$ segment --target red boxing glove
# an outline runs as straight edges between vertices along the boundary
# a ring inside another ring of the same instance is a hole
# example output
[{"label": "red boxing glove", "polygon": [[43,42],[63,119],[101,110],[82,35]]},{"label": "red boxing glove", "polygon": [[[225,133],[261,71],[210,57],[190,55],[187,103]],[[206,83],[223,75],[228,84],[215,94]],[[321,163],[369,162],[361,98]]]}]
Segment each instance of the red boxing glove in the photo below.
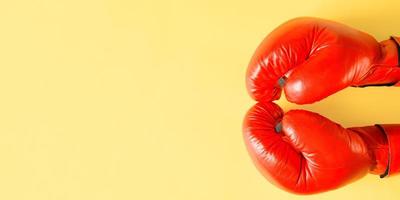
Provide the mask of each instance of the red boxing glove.
[{"label": "red boxing glove", "polygon": [[288,101],[299,104],[311,103],[322,99],[336,92],[349,86],[394,85],[399,85],[400,73],[398,50],[398,38],[394,37],[379,43],[371,36],[342,24],[327,20],[315,18],[297,18],[283,24],[269,34],[260,45],[253,56],[248,68],[246,81],[249,93],[255,100],[266,102],[280,99],[281,90],[283,86]]},{"label": "red boxing glove", "polygon": [[400,171],[400,125],[380,125],[352,128],[345,128],[318,114],[303,110],[292,110],[284,114],[280,107],[273,103],[258,103],[249,110],[244,121],[243,132],[246,145],[251,156],[258,169],[272,183],[290,192],[301,194],[311,194],[330,190],[340,187],[360,178],[369,172],[383,177],[392,175]]}]

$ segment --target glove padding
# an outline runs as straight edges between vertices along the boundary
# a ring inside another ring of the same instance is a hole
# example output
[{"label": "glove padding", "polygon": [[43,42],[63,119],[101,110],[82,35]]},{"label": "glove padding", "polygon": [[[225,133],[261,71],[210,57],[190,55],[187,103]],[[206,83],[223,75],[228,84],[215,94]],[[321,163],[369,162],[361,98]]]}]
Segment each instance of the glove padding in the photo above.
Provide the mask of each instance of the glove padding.
[{"label": "glove padding", "polygon": [[394,174],[399,171],[399,155],[400,150],[397,146],[400,142],[400,125],[380,125],[351,128],[345,128],[318,114],[303,110],[291,110],[285,114],[279,106],[273,103],[257,103],[248,112],[245,118],[243,127],[244,139],[248,150],[259,171],[272,183],[290,192],[301,194],[311,194],[336,189],[360,178],[369,173],[385,176]]},{"label": "glove padding", "polygon": [[288,101],[299,104],[305,104],[315,102],[349,86],[394,85],[399,85],[400,75],[400,70],[398,58],[398,45],[396,37],[378,43],[372,36],[342,24],[327,20],[315,18],[296,18],[283,24],[270,33],[259,46],[254,54],[248,67],[246,82],[249,93],[257,101],[269,102],[280,98],[282,87],[284,90]]}]

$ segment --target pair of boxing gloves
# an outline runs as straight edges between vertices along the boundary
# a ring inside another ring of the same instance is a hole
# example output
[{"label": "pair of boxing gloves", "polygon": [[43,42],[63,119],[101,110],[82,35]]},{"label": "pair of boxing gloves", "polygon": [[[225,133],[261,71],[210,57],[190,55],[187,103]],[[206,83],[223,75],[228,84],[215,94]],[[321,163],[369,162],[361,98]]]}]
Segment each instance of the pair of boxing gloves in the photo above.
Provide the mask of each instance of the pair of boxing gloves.
[{"label": "pair of boxing gloves", "polygon": [[349,86],[357,87],[372,86],[400,86],[399,43],[399,38],[395,37],[379,42],[369,35],[342,24],[327,20],[315,18],[298,18],[287,22],[277,28],[267,36],[257,49],[249,65],[246,77],[247,88],[250,94],[258,103],[249,110],[245,118],[243,128],[244,140],[250,155],[260,172],[272,183],[290,192],[301,194],[311,194],[336,189],[362,177],[368,173],[376,174],[383,178],[400,172],[400,125],[375,125],[363,127],[346,128],[318,114],[303,110],[294,110],[284,113],[280,107],[271,101],[279,99],[283,89],[288,101],[299,104],[313,103],[322,99]]}]

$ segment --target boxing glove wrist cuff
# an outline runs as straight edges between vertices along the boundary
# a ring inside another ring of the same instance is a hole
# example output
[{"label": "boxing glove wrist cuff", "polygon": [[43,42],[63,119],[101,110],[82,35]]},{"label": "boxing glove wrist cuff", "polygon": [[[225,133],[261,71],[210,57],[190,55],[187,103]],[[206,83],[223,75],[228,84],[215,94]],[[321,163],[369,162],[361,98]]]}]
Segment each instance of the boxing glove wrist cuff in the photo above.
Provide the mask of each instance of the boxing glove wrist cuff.
[{"label": "boxing glove wrist cuff", "polygon": [[377,125],[385,134],[387,138],[388,144],[388,149],[389,153],[388,157],[388,161],[386,170],[384,174],[380,175],[381,178],[388,176],[390,176],[396,174],[400,171],[400,126],[398,125]]},{"label": "boxing glove wrist cuff", "polygon": [[390,39],[388,39],[380,42],[381,49],[381,53],[380,58],[376,60],[376,61],[373,65],[372,72],[367,73],[370,74],[364,78],[364,79],[357,83],[356,87],[379,86],[400,86],[400,67],[399,62],[400,58],[399,54],[400,50],[400,38],[391,36]]}]

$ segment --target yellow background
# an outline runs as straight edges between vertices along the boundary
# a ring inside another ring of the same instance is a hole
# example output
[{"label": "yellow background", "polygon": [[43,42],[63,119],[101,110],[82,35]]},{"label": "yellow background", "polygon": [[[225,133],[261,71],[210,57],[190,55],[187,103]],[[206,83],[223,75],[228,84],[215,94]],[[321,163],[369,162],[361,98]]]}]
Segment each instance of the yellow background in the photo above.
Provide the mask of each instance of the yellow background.
[{"label": "yellow background", "polygon": [[[247,64],[258,43],[274,28],[286,20],[299,16],[315,16],[340,21],[365,31],[382,40],[393,34],[400,35],[400,3],[396,1],[345,1],[331,0],[309,1],[262,0],[258,1],[208,0],[202,1],[168,0],[164,1],[92,0],[0,0],[0,199],[53,200],[126,200],[158,199],[162,200],[249,199],[309,199],[313,200],[362,199],[400,199],[400,176],[381,180],[376,176],[370,175],[346,187],[334,191],[307,197],[289,194],[268,183],[258,172],[249,159],[242,140],[241,125],[245,112],[254,103],[246,93],[244,79]],[[285,108],[304,108],[318,112],[346,126],[367,125],[377,123],[400,123],[399,88],[367,88],[363,89],[347,89],[313,105],[297,106],[282,100],[278,103]]]}]

